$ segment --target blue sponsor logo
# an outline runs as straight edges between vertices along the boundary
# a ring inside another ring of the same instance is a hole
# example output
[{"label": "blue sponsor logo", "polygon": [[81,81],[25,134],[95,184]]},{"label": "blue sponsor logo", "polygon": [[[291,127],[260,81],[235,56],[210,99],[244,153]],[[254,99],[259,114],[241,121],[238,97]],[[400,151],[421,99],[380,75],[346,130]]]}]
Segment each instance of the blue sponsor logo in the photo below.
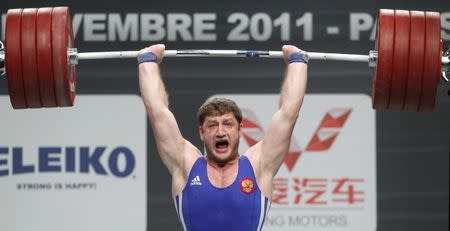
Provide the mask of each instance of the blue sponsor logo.
[{"label": "blue sponsor logo", "polygon": [[[122,178],[130,176],[133,172],[135,168],[135,157],[133,153],[129,148],[122,146],[116,147],[107,151],[107,147],[103,146],[93,147],[86,146],[76,147],[38,147],[38,159],[37,163],[24,163],[24,157],[23,147],[0,147],[0,177],[4,176],[13,175],[28,174],[37,172],[42,173],[62,172],[73,173],[77,172],[82,173],[89,173],[92,171],[99,175],[112,175],[116,177]],[[106,156],[107,161],[104,165],[101,161],[102,156]],[[123,157],[124,163],[121,166],[119,159]],[[62,161],[62,156],[64,156],[65,162]]]}]

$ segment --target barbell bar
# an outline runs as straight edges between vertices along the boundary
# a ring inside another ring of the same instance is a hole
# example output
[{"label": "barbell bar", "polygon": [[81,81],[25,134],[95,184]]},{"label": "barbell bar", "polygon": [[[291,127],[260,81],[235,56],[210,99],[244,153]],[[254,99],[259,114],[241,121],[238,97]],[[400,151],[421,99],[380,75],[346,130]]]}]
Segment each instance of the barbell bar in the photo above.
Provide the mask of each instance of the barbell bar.
[{"label": "barbell bar", "polygon": [[[282,51],[269,51],[247,50],[164,50],[164,57],[221,57],[219,58],[228,57],[245,57],[280,58],[284,57]],[[78,53],[76,49],[70,49],[68,52],[71,65],[72,64],[78,64],[78,60],[103,59],[133,58],[137,57],[139,51],[121,51],[99,52],[90,52]],[[308,52],[309,58],[313,60],[328,60],[343,61],[366,62],[370,61],[370,55],[350,54],[330,53]],[[376,61],[374,58],[372,62]]]},{"label": "barbell bar", "polygon": [[[79,60],[102,59],[137,58],[138,51],[85,52],[80,54],[74,46],[74,36],[68,7],[12,9],[8,11],[6,19],[6,36],[5,47],[0,49],[0,61],[6,65],[0,67],[2,74],[7,73],[8,87],[10,98],[13,108],[17,109],[30,108],[73,106],[76,92],[76,66]],[[331,53],[308,52],[309,58],[313,60],[326,60],[360,62],[367,62],[372,69],[372,100],[374,109],[386,109],[406,111],[433,111],[435,103],[437,86],[441,75],[447,82],[450,69],[449,51],[442,53],[441,29],[439,12],[431,12],[381,9],[378,14],[375,50],[370,51],[368,55]],[[242,57],[283,58],[283,51],[236,50],[165,50],[164,57]]]},{"label": "barbell bar", "polygon": [[[282,51],[266,51],[244,50],[164,50],[164,57],[221,57],[219,58],[228,57],[241,57],[282,58],[283,55]],[[370,67],[374,67],[376,64],[377,51],[371,50],[368,55],[356,54],[331,53],[315,52],[307,52],[308,55],[311,60],[334,61],[364,62],[368,62]],[[86,52],[78,53],[76,48],[68,49],[69,60],[70,58],[70,64],[78,64],[78,60],[107,59],[134,58],[137,58],[139,51],[118,51],[96,52]],[[446,64],[450,63],[449,57],[442,56],[442,63]]]}]

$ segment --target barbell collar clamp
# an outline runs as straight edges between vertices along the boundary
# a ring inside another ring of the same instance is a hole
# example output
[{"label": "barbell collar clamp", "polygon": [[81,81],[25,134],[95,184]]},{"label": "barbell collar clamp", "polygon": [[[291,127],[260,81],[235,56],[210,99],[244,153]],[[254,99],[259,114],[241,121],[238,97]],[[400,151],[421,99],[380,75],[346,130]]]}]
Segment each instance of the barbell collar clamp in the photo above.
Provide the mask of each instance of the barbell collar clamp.
[{"label": "barbell collar clamp", "polygon": [[442,68],[441,75],[442,79],[448,83],[450,80],[450,47],[448,50],[443,53],[442,58]]},{"label": "barbell collar clamp", "polygon": [[369,57],[368,64],[369,62],[369,67],[374,68],[376,67],[378,55],[378,52],[374,50],[370,50],[369,53]]},{"label": "barbell collar clamp", "polygon": [[4,45],[2,41],[0,41],[0,77],[4,77],[6,73],[5,70],[5,60],[4,55],[5,57],[4,50]]}]

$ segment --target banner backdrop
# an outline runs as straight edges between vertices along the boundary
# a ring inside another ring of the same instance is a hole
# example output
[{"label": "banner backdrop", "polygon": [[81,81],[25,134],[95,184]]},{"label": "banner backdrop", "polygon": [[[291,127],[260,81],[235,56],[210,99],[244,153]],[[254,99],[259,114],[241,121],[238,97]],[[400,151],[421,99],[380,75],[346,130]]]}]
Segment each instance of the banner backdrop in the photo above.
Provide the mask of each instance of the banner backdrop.
[{"label": "banner backdrop", "polygon": [[[13,8],[69,6],[76,34],[75,44],[79,52],[125,50],[137,50],[154,43],[165,43],[167,49],[234,49],[279,50],[283,44],[293,44],[306,51],[366,54],[375,47],[373,35],[378,9],[394,9],[436,11],[441,13],[441,34],[445,48],[450,46],[450,0],[342,0],[338,1],[320,0],[245,0],[210,1],[200,0],[166,0],[162,1],[140,0],[131,1],[115,0],[103,1],[81,0],[76,1],[0,0],[0,37],[4,37],[6,11]],[[449,85],[442,80],[437,90],[436,110],[432,113],[413,113],[376,110],[376,124],[377,206],[377,231],[397,230],[421,231],[426,230],[448,230],[449,148],[450,106]],[[198,108],[209,96],[216,94],[279,94],[285,64],[281,59],[177,58],[166,58],[161,64],[161,70],[170,98],[170,107],[176,118],[183,135],[197,147],[204,147],[198,135],[198,124],[195,116]],[[77,68],[77,94],[140,94],[135,58],[112,60],[81,60]],[[311,60],[308,65],[308,84],[307,93],[336,94],[371,94],[371,70],[366,63],[357,63]],[[171,176],[159,158],[151,129],[147,124],[148,137],[147,146],[150,155],[148,159],[147,226],[149,230],[181,230],[171,196]],[[302,152],[290,174],[281,177],[288,178],[290,202],[289,206],[295,206],[294,173],[297,169],[322,168],[307,162],[308,158],[319,158],[323,152],[305,150],[320,124],[322,116],[331,108],[326,108],[313,119],[310,131],[295,135]],[[274,227],[284,219],[286,228],[290,218],[287,213],[282,216],[275,216],[266,223],[266,228]],[[338,145],[353,115],[353,110],[329,150]],[[8,96],[7,79],[0,77],[0,94]],[[328,175],[309,173],[312,178],[323,177],[327,179],[327,187],[335,186]],[[9,122],[2,111],[12,107],[8,104],[0,109],[0,120],[5,124]],[[0,160],[13,153],[9,145],[8,154],[0,154]],[[298,126],[304,126],[302,120],[308,111],[304,110]],[[276,210],[278,205],[273,204],[271,212],[291,210]],[[361,184],[355,183],[354,190],[361,190]],[[90,123],[88,117],[85,122],[80,122],[79,126]],[[330,209],[330,215],[340,214]],[[4,170],[6,165],[0,163],[0,169]],[[288,171],[285,165],[279,172]],[[39,152],[35,149],[23,153]],[[335,169],[347,165],[334,165]],[[353,208],[341,211],[358,211]],[[0,223],[7,219],[0,216]],[[341,225],[343,219],[335,219]],[[335,175],[339,180],[344,175]],[[294,209],[296,213],[305,209]],[[243,139],[240,145],[247,145]],[[347,222],[353,225],[353,218]],[[334,156],[326,154],[324,158]],[[357,135],[356,140],[363,139]]]},{"label": "banner backdrop", "polygon": [[147,198],[146,191],[147,182],[146,171],[147,148],[146,121],[145,110],[140,98],[136,96],[78,96],[76,106],[72,108],[62,108],[39,110],[13,110],[10,105],[9,98],[4,96],[0,97],[1,118],[0,123],[0,218],[1,230],[14,231],[44,230],[49,231],[65,230],[70,231],[96,231],[100,230],[119,231],[127,230],[142,231],[146,229]]},{"label": "banner backdrop", "polygon": [[[371,107],[371,100],[367,95],[353,94],[306,94],[299,118],[293,133],[289,152],[274,180],[272,200],[272,204],[264,225],[265,230],[275,231],[316,230],[322,230],[333,231],[337,230],[358,231],[362,230],[375,231],[377,219],[376,212],[376,162],[375,113]],[[229,94],[212,96],[232,98],[243,110],[243,125],[239,150],[242,155],[249,147],[262,139],[272,117],[278,107],[279,95],[247,94],[249,95]]]}]

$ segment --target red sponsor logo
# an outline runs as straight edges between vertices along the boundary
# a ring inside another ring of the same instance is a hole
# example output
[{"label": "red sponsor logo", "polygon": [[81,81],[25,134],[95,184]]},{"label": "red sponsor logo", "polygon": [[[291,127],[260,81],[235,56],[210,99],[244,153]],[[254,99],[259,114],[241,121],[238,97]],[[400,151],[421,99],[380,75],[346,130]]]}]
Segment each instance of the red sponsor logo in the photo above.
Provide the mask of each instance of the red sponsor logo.
[{"label": "red sponsor logo", "polygon": [[[326,151],[331,147],[348,118],[352,110],[351,108],[333,108],[326,112],[319,125],[312,136],[312,137],[304,151],[313,152]],[[242,128],[241,134],[248,146],[252,146],[264,138],[265,133],[259,122],[255,112],[245,108],[242,111],[243,115]],[[294,136],[292,138],[289,151],[284,160],[284,163],[290,172],[291,172],[302,153],[302,150],[298,144]]]},{"label": "red sponsor logo", "polygon": [[276,177],[273,181],[273,188],[272,203],[286,206],[290,205],[303,206],[314,206],[316,207],[331,206],[339,207],[340,205],[347,206],[357,206],[363,204],[365,200],[364,196],[365,194],[363,189],[364,185],[364,179],[360,178],[330,178],[310,177],[306,178],[294,177]]}]

